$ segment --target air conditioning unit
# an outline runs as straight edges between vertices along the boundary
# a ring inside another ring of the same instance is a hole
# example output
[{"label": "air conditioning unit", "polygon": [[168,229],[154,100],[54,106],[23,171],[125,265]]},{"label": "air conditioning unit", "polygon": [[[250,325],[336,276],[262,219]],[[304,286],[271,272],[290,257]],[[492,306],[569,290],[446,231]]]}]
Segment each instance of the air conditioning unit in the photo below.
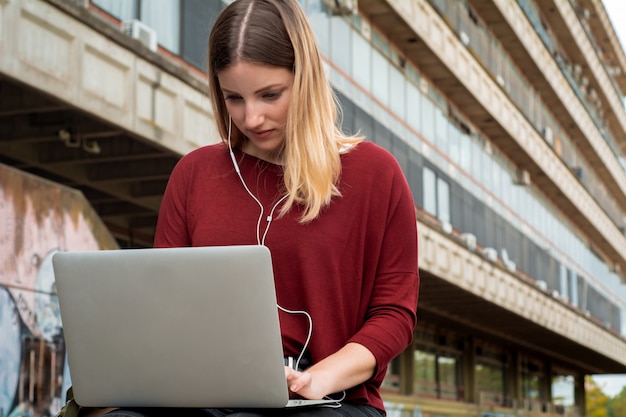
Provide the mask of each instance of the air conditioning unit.
[{"label": "air conditioning unit", "polygon": [[571,170],[574,175],[579,181],[583,181],[584,177],[584,171],[582,167],[572,167]]},{"label": "air conditioning unit", "polygon": [[467,248],[471,251],[475,251],[476,249],[476,237],[474,234],[468,233],[462,233],[461,238],[464,242]]},{"label": "air conditioning unit", "polygon": [[581,65],[577,64],[576,63],[573,67],[573,69],[575,76],[579,77],[582,73],[582,69]]},{"label": "air conditioning unit", "polygon": [[419,82],[419,87],[421,92],[425,94],[429,94],[429,86],[428,82],[424,77],[420,77]]},{"label": "air conditioning unit", "polygon": [[482,250],[482,252],[483,256],[491,262],[497,262],[498,256],[498,254],[495,248],[487,247]]},{"label": "air conditioning unit", "polygon": [[584,76],[581,77],[580,86],[583,90],[584,89],[589,85],[589,81],[588,77]]},{"label": "air conditioning unit", "polygon": [[327,6],[332,15],[352,15],[357,14],[358,10],[358,0],[324,0],[324,2]]},{"label": "air conditioning unit", "polygon": [[535,283],[538,288],[543,291],[547,291],[547,282],[542,280],[537,280],[536,283]]},{"label": "air conditioning unit", "polygon": [[360,29],[361,33],[365,39],[370,40],[371,40],[371,25],[368,20],[362,19],[361,22],[361,27]]},{"label": "air conditioning unit", "polygon": [[501,248],[501,258],[503,262],[503,263],[508,270],[513,273],[517,270],[515,262],[509,258],[508,253],[508,252],[505,248]]},{"label": "air conditioning unit", "polygon": [[546,142],[551,146],[555,145],[554,144],[554,135],[553,131],[550,127],[546,126],[543,130],[543,136]]},{"label": "air conditioning unit", "polygon": [[134,39],[136,39],[142,44],[152,51],[157,51],[157,35],[156,31],[144,23],[140,21],[135,19],[135,20],[124,21],[122,24],[122,31],[126,34]]},{"label": "air conditioning unit", "polygon": [[519,169],[516,172],[516,176],[514,182],[517,185],[522,185],[526,186],[530,185],[531,181],[529,172],[527,170]]},{"label": "air conditioning unit", "polygon": [[620,274],[621,272],[621,267],[619,263],[617,262],[611,264],[610,271],[616,274]]},{"label": "air conditioning unit", "polygon": [[470,44],[470,39],[466,32],[462,31],[460,31],[459,34],[459,38],[462,44],[466,47],[468,47]]}]

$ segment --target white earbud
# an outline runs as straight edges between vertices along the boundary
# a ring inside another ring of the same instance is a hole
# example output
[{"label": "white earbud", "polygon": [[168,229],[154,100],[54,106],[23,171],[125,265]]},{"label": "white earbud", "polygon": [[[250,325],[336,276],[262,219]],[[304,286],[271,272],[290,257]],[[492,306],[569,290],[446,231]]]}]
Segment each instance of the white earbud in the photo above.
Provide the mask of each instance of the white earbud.
[{"label": "white earbud", "polygon": [[228,139],[228,145],[230,157],[233,163],[234,168],[243,186],[247,192],[260,208],[260,214],[257,223],[257,229],[256,233],[258,245],[264,245],[267,234],[273,218],[273,214],[278,205],[286,199],[287,195],[282,197],[275,203],[266,219],[267,223],[265,230],[262,237],[260,235],[260,226],[264,213],[264,207],[258,198],[251,192],[242,176],[232,148],[231,141],[232,118],[229,114]]}]

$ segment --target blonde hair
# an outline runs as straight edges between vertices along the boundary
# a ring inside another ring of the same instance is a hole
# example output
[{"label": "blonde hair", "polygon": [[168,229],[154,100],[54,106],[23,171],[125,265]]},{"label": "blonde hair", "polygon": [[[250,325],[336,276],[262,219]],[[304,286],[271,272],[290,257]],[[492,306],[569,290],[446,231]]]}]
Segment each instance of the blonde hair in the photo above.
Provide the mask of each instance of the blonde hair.
[{"label": "blonde hair", "polygon": [[[333,198],[341,195],[337,186],[341,172],[340,154],[348,151],[364,139],[360,136],[348,136],[339,129],[341,109],[326,76],[321,56],[316,43],[314,33],[297,0],[237,0],[226,8],[218,17],[209,38],[209,58],[208,73],[213,107],[222,140],[227,141],[229,118],[217,76],[219,71],[239,61],[255,62],[289,69],[294,75],[286,126],[286,138],[280,153],[284,163],[284,185],[287,196],[279,215],[284,215],[296,204],[303,206],[302,224],[314,220]],[[234,125],[231,134],[232,147],[241,147],[247,138]]]}]

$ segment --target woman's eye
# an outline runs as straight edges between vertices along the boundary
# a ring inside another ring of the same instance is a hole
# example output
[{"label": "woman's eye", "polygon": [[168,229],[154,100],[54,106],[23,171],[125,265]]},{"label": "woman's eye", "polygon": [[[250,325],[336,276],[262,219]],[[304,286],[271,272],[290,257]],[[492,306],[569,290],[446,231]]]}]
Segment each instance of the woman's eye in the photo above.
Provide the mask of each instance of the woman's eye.
[{"label": "woman's eye", "polygon": [[279,97],[280,95],[281,94],[277,93],[271,92],[273,93],[268,93],[264,94],[264,98],[271,99],[275,99]]},{"label": "woman's eye", "polygon": [[233,95],[229,95],[225,97],[225,100],[240,100],[241,98],[241,96]]}]

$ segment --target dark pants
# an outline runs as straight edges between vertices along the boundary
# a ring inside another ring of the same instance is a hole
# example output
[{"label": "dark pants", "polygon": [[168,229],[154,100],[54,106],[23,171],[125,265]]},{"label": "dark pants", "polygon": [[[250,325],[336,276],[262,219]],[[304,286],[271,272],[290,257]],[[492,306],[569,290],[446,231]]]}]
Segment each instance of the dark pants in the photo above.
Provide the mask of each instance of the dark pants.
[{"label": "dark pants", "polygon": [[304,407],[273,409],[240,409],[236,410],[218,409],[174,409],[162,408],[120,409],[112,411],[102,417],[170,417],[174,416],[189,417],[223,417],[227,416],[234,417],[345,417],[384,417],[385,413],[372,407],[364,405],[358,405],[343,403],[341,407],[337,408],[323,407]]}]

